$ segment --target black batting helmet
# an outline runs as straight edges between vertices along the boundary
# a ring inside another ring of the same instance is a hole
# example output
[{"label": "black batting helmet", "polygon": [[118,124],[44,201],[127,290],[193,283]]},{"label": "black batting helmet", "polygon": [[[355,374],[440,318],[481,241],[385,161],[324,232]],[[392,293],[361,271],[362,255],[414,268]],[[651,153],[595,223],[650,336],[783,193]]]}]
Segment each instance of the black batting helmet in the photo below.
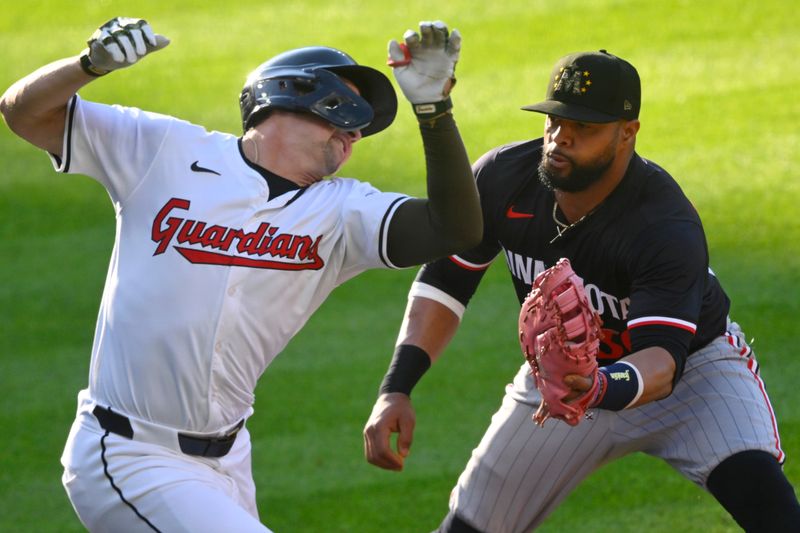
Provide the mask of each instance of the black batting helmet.
[{"label": "black batting helmet", "polygon": [[[360,130],[363,136],[374,134],[388,127],[395,118],[397,107],[396,93],[387,77],[375,69],[357,64],[355,60],[347,54],[334,48],[314,46],[290,50],[278,55],[259,66],[248,76],[240,96],[240,105],[243,127],[245,131],[262,120],[271,109],[281,109],[297,112],[311,112],[343,130]],[[357,87],[361,96],[350,89],[338,76],[348,79]]]}]

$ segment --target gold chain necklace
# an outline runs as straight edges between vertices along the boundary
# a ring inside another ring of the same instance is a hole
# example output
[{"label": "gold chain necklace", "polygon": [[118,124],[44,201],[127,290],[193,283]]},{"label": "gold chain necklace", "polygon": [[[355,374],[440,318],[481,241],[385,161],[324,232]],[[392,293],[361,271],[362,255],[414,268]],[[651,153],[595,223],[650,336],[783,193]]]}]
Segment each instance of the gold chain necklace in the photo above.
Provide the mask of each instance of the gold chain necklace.
[{"label": "gold chain necklace", "polygon": [[554,201],[554,205],[552,213],[552,218],[556,225],[557,234],[550,242],[551,245],[558,239],[562,237],[562,235],[579,224],[591,214],[593,213],[596,207],[585,214],[573,223],[565,223],[560,221],[557,216],[558,203]]}]

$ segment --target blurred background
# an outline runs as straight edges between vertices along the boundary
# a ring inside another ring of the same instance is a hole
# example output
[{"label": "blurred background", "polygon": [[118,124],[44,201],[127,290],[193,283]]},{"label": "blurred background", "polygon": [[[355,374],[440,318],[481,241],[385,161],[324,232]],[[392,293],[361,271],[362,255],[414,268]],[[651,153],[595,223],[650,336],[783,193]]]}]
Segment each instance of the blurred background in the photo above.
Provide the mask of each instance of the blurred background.
[{"label": "blurred background", "polygon": [[[705,223],[713,267],[733,301],[731,312],[753,342],[780,426],[789,480],[800,485],[800,430],[797,341],[800,294],[799,150],[800,19],[793,1],[519,0],[384,3],[361,0],[238,3],[207,1],[47,1],[6,4],[0,24],[0,84],[2,88],[50,61],[79,53],[96,27],[115,16],[141,17],[173,41],[167,49],[85,87],[81,97],[174,115],[209,128],[240,134],[238,95],[248,71],[286,48],[320,44],[344,49],[358,61],[391,74],[385,64],[387,42],[423,20],[443,20],[463,34],[463,46],[453,98],[457,120],[472,160],[498,144],[541,136],[543,117],[518,108],[542,99],[552,65],[566,53],[603,48],[634,63],[643,81],[643,101],[637,151],[670,171],[691,198]],[[261,378],[251,428],[254,466],[261,520],[276,532],[422,532],[434,529],[446,512],[449,492],[500,402],[504,387],[522,361],[516,339],[517,306],[503,259],[497,260],[483,281],[450,348],[414,391],[418,431],[404,473],[384,472],[365,463],[361,433],[391,354],[414,270],[369,272],[339,288]],[[61,485],[59,458],[74,413],[78,389],[85,388],[93,331],[115,229],[113,209],[103,188],[89,177],[56,175],[45,154],[0,127],[0,362],[0,531],[81,531]],[[595,472],[551,517],[541,531],[738,531],[735,524],[710,496],[655,459],[637,454]],[[400,109],[393,127],[356,145],[354,158],[339,172],[388,190],[425,196],[424,161],[415,119],[399,91]]]}]

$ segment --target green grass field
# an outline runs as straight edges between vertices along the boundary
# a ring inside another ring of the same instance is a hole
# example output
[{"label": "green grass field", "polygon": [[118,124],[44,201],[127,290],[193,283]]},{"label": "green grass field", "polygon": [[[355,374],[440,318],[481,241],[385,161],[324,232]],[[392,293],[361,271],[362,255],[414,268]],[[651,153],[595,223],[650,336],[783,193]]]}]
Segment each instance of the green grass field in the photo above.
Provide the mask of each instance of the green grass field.
[{"label": "green grass field", "polygon": [[[168,49],[82,90],[85,98],[172,114],[214,129],[238,132],[238,94],[247,71],[277,52],[300,45],[325,44],[348,50],[358,61],[385,69],[385,43],[421,20],[442,19],[462,32],[464,43],[454,98],[458,122],[472,159],[497,144],[541,135],[542,117],[517,109],[542,98],[550,67],[559,56],[578,50],[605,48],[635,63],[644,83],[638,151],[669,169],[693,199],[707,230],[713,266],[733,300],[732,314],[752,338],[781,426],[788,478],[800,486],[800,393],[796,335],[800,311],[799,132],[800,38],[796,5],[785,0],[690,2],[686,0],[521,0],[382,3],[359,0],[240,3],[207,1],[39,1],[9,3],[0,19],[0,88],[47,62],[78,52],[96,26],[115,15],[142,16],[173,41]],[[414,270],[370,272],[339,288],[264,375],[257,391],[256,414],[248,423],[254,440],[253,461],[262,521],[278,532],[423,532],[433,530],[446,511],[449,492],[522,359],[516,344],[516,304],[503,262],[491,268],[449,350],[414,391],[418,420],[413,453],[403,474],[378,470],[363,461],[361,433],[389,358]],[[0,133],[0,392],[0,531],[55,532],[82,530],[60,485],[59,456],[74,413],[76,392],[85,385],[95,319],[114,234],[114,214],[104,189],[89,178],[55,175],[45,155],[1,128]],[[713,499],[654,458],[633,455],[592,475],[551,517],[541,531],[726,532],[738,529]],[[389,190],[425,194],[421,145],[410,110],[402,104],[394,127],[357,145],[354,159],[342,172]]]}]

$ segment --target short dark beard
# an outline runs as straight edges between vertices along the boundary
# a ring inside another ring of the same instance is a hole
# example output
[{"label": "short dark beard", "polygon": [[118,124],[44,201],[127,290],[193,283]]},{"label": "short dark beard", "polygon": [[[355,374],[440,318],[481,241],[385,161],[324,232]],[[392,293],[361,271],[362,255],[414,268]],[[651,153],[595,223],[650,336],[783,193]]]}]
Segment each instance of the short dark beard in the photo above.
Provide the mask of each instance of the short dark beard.
[{"label": "short dark beard", "polygon": [[557,189],[566,192],[574,193],[585,190],[600,179],[605,172],[612,164],[614,160],[613,156],[604,162],[590,166],[578,166],[573,161],[573,169],[567,176],[561,177],[556,175],[546,167],[547,156],[543,153],[542,158],[538,166],[538,177],[543,186],[552,191]]}]

